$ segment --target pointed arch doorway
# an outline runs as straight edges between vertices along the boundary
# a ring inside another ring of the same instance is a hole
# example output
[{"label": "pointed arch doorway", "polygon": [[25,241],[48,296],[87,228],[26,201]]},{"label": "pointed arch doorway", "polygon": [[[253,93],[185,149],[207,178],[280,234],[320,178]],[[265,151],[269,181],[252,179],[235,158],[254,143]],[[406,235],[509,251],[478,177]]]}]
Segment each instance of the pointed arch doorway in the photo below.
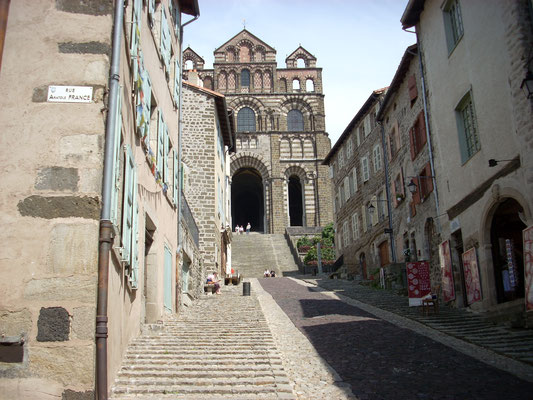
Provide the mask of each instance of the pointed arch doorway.
[{"label": "pointed arch doorway", "polygon": [[233,225],[245,225],[250,222],[253,231],[258,232],[264,232],[265,227],[264,222],[265,209],[264,204],[264,189],[261,175],[255,168],[242,168],[234,173],[232,180],[231,199],[232,197],[232,219]]}]

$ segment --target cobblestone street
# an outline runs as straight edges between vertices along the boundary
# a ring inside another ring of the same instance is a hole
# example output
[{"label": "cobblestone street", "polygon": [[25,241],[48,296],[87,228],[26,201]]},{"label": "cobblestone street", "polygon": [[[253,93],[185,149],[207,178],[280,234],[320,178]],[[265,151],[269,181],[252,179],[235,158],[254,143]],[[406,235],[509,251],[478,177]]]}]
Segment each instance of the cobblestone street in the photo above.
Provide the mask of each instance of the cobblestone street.
[{"label": "cobblestone street", "polygon": [[[344,388],[346,398],[351,398],[345,386],[350,385],[353,394],[360,399],[532,399],[533,383],[496,368],[412,330],[397,326],[370,313],[331,296],[322,289],[287,278],[258,279],[262,287],[275,301],[292,322],[309,341],[314,349],[333,369],[332,376],[336,377],[334,387]],[[305,350],[301,350],[299,357],[304,365],[306,356]],[[276,337],[276,329],[265,315]],[[525,372],[530,366],[519,363],[518,368],[522,365]],[[313,398],[312,393],[306,397],[303,392],[300,398]],[[291,370],[286,366],[288,374],[291,380]],[[316,385],[311,379],[309,385]],[[495,359],[503,356],[495,355]]]}]

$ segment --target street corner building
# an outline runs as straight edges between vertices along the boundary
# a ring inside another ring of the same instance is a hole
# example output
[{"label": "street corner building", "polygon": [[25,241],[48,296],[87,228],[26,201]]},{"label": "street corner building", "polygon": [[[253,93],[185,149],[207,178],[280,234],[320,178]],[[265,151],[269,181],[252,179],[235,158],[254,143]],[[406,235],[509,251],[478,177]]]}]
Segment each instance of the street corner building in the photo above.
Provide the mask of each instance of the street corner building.
[{"label": "street corner building", "polygon": [[326,167],[321,164],[331,145],[325,129],[324,98],[322,83],[322,69],[316,66],[317,60],[310,52],[300,46],[285,59],[286,68],[277,68],[276,50],[245,29],[214,50],[214,69],[204,69],[204,60],[191,48],[184,49],[184,74],[188,80],[196,82],[204,88],[223,93],[236,121],[236,136],[235,151],[230,162],[232,224],[237,225],[251,224],[253,232],[284,234],[287,227],[316,227],[323,226],[332,221],[332,208],[330,184]]},{"label": "street corner building", "polygon": [[184,26],[199,16],[198,1],[174,0],[88,1],[48,0],[28,2],[4,0],[0,2],[1,25],[0,78],[3,94],[0,104],[0,118],[4,124],[1,155],[2,185],[0,212],[3,227],[1,237],[4,249],[0,267],[4,276],[0,284],[0,385],[3,398],[95,398],[106,398],[128,345],[140,332],[142,323],[156,322],[177,311],[183,303],[184,259],[191,270],[200,268],[200,254],[190,214],[184,212],[180,178],[181,36]]}]

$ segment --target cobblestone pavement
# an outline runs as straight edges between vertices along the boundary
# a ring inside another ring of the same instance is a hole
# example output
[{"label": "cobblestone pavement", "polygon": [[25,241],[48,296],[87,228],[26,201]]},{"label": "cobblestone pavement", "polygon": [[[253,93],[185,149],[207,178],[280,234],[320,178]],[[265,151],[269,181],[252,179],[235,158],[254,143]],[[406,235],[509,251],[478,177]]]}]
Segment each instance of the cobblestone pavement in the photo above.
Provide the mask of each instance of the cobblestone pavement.
[{"label": "cobblestone pavement", "polygon": [[[333,386],[342,387],[349,384],[353,393],[358,399],[429,399],[433,400],[472,399],[533,399],[533,383],[491,366],[415,331],[384,320],[362,309],[327,293],[321,293],[323,289],[302,285],[289,278],[276,278],[258,280],[292,322],[309,341],[314,350],[338,375]],[[300,358],[305,358],[306,347]],[[267,317],[271,330],[275,330]],[[530,366],[523,364],[525,370]],[[293,379],[288,371],[289,380]],[[323,396],[328,399],[338,398]],[[280,352],[285,351],[281,345]],[[332,384],[326,381],[326,386]]]}]

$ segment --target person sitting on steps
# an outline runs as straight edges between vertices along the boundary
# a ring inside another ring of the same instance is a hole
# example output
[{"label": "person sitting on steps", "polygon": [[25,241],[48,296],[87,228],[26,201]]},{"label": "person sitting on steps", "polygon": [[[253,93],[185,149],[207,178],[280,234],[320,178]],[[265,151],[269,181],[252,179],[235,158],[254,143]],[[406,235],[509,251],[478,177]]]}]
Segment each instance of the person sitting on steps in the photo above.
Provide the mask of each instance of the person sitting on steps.
[{"label": "person sitting on steps", "polygon": [[221,294],[220,291],[220,286],[218,278],[217,272],[216,272],[209,274],[207,277],[207,284],[214,284],[215,292],[217,294]]}]

